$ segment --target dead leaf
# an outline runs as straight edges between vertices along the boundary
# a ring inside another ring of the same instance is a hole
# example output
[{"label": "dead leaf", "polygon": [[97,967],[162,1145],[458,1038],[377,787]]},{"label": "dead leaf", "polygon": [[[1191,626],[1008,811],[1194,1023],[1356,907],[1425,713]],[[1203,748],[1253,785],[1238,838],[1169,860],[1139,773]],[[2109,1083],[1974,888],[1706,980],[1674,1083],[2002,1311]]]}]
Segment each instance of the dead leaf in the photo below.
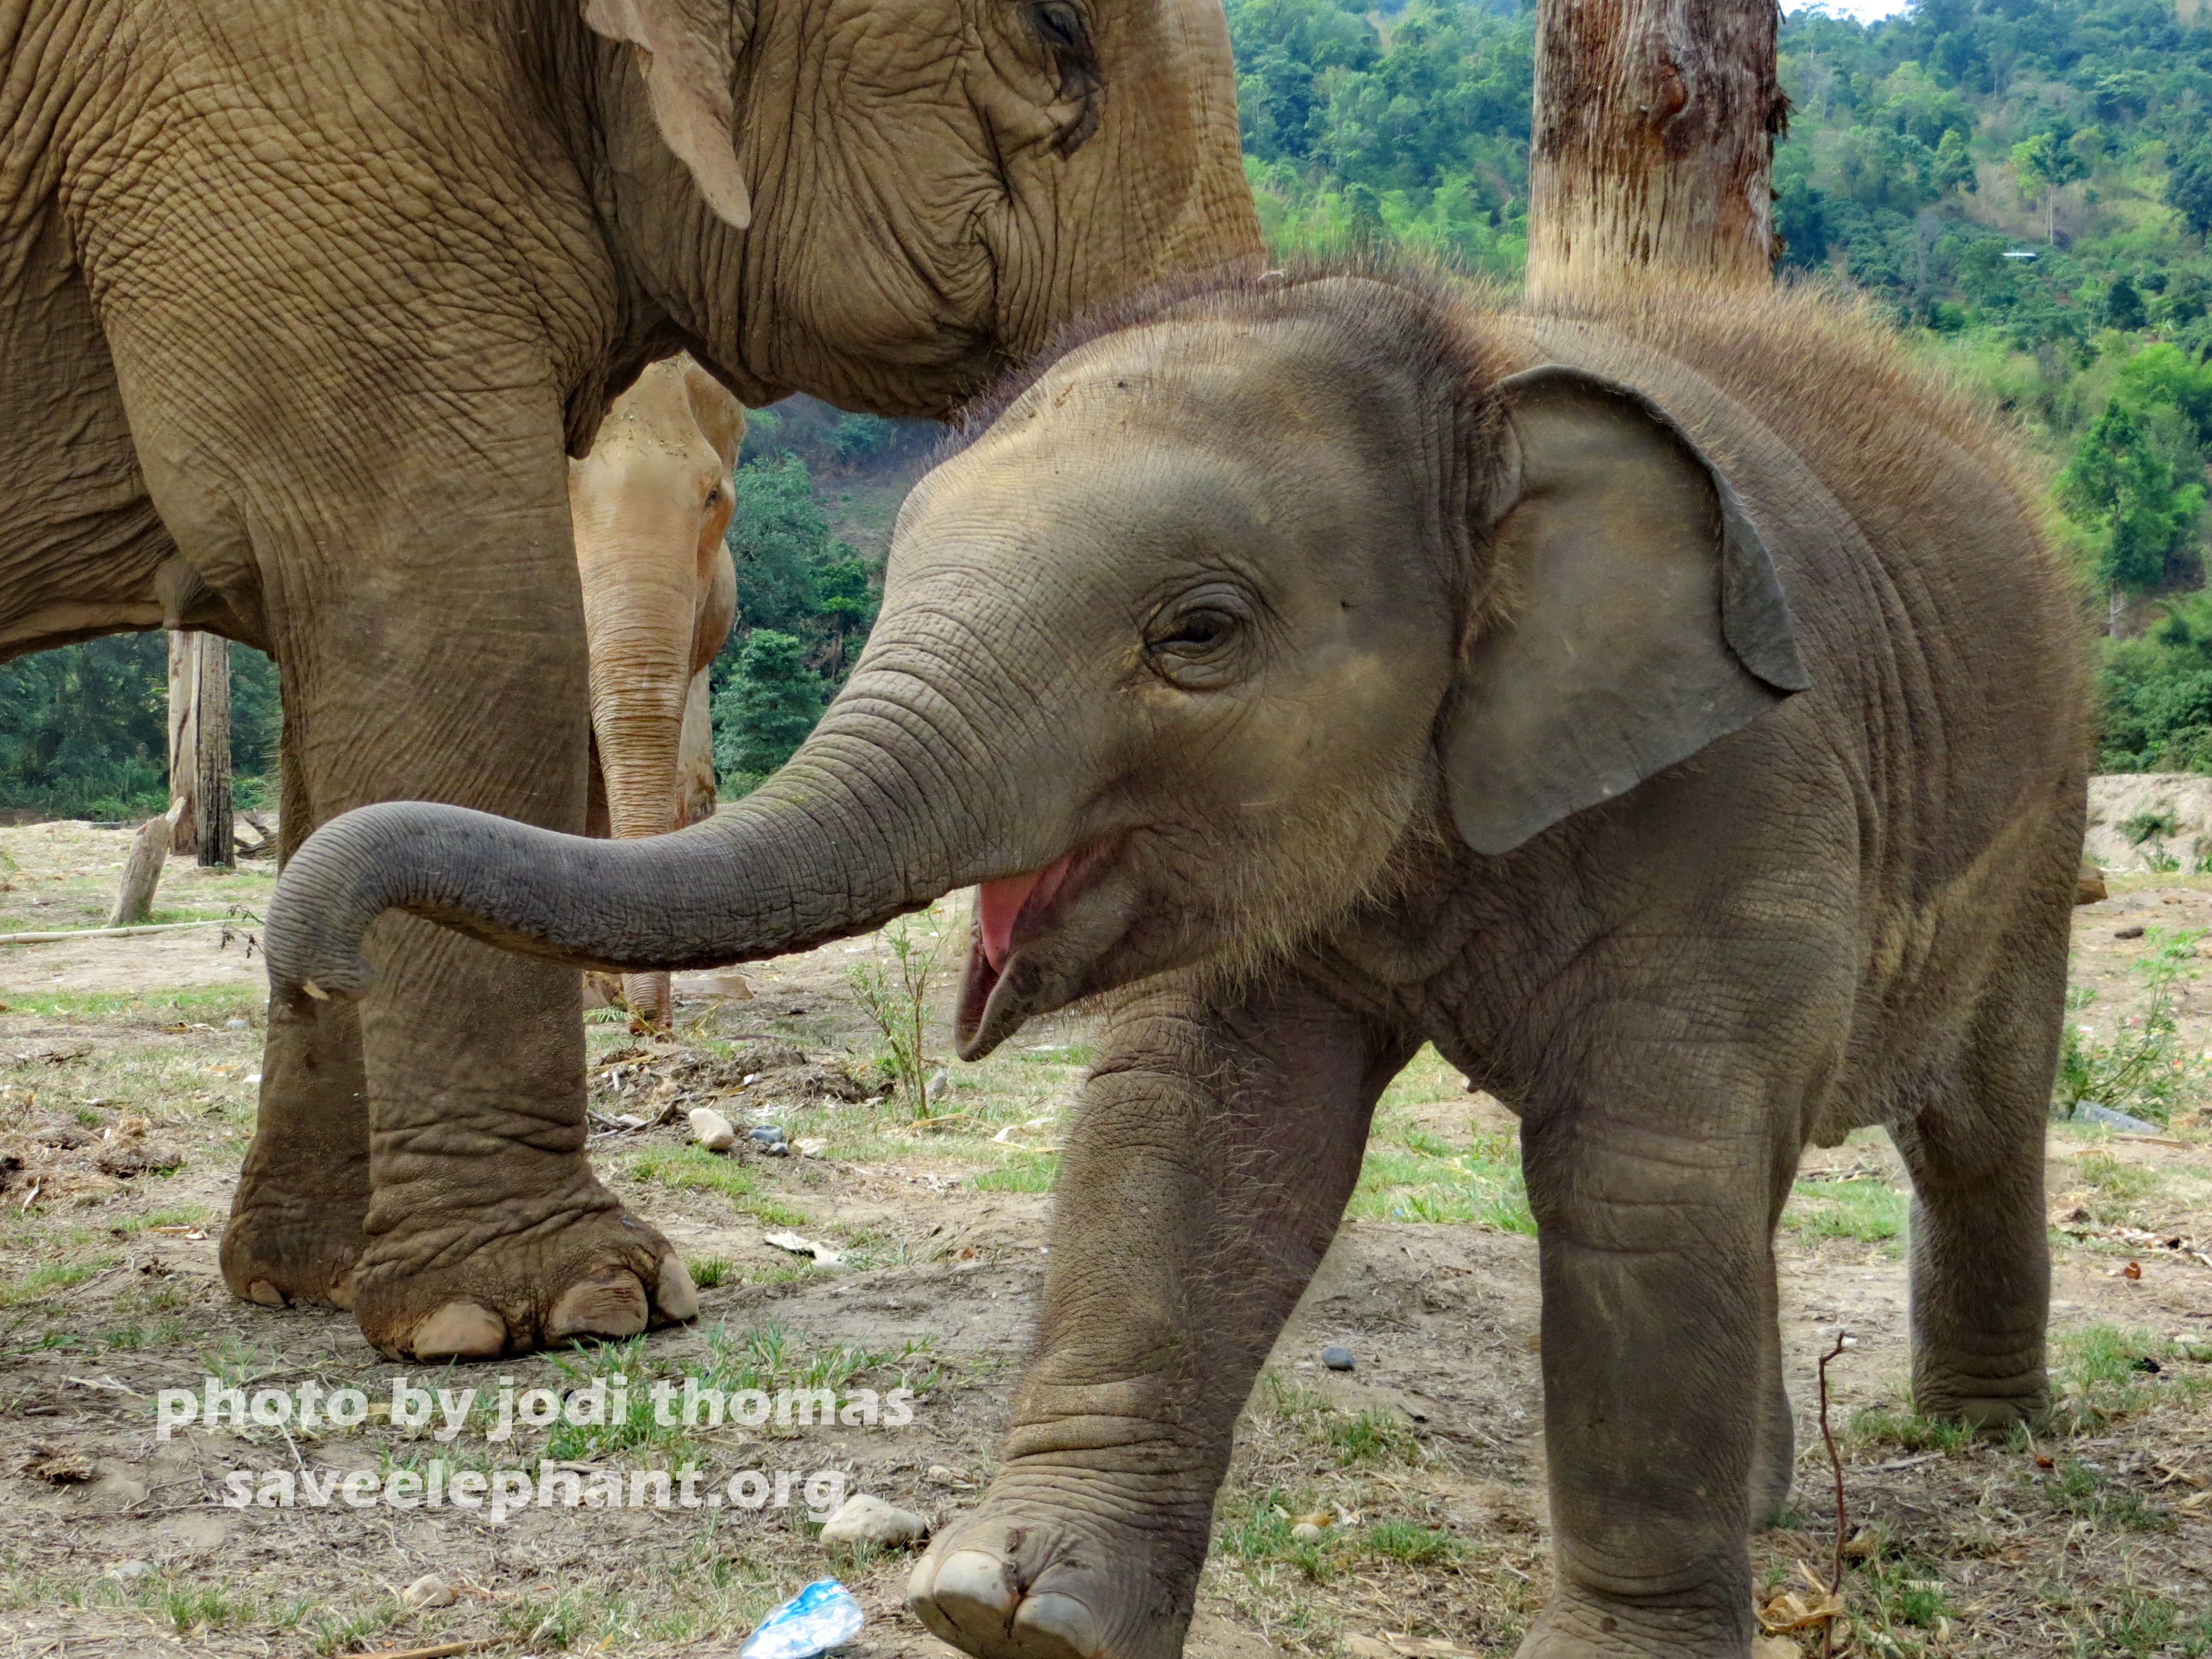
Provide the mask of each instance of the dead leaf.
[{"label": "dead leaf", "polygon": [[2142,1276],[2142,1271],[2139,1263],[2130,1260],[2121,1271],[2121,1277],[2130,1281],[2140,1280]]},{"label": "dead leaf", "polygon": [[1796,1644],[1784,1635],[1764,1635],[1755,1639],[1753,1647],[1753,1659],[1802,1659],[1802,1650]]}]

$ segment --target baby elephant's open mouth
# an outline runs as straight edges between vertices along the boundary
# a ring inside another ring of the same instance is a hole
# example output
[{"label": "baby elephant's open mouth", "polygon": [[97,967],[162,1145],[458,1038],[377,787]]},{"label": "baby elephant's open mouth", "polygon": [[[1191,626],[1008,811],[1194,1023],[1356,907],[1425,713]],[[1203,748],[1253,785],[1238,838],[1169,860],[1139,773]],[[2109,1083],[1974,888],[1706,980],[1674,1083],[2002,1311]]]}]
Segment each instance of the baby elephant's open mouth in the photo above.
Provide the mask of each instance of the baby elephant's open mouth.
[{"label": "baby elephant's open mouth", "polygon": [[975,935],[968,957],[956,1021],[956,1033],[963,1055],[972,1059],[1002,1040],[1030,1015],[1043,1011],[1053,988],[1066,980],[1069,964],[1038,962],[1036,950],[1097,872],[1113,859],[1116,843],[1103,842],[1063,855],[1039,869],[982,884],[978,889]]}]

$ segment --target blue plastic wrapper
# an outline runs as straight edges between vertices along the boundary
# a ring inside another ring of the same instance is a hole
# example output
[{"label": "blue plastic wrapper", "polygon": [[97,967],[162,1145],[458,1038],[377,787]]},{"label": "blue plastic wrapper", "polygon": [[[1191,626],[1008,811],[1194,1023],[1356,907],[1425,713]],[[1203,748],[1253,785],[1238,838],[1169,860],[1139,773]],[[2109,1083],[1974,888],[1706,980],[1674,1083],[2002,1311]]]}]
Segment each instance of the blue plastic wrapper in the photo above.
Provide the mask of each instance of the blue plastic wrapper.
[{"label": "blue plastic wrapper", "polygon": [[861,1629],[866,1617],[859,1602],[838,1580],[826,1579],[808,1583],[798,1594],[773,1611],[738,1649],[738,1659],[809,1659],[851,1640]]}]

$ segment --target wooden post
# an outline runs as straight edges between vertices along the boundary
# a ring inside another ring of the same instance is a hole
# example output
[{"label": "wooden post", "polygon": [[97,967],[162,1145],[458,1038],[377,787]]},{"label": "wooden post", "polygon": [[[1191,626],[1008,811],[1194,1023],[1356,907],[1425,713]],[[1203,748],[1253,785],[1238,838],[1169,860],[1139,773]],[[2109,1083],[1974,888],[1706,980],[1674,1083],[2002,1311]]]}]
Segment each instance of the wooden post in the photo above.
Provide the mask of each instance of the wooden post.
[{"label": "wooden post", "polygon": [[179,631],[172,634],[169,660],[170,729],[169,772],[173,798],[185,805],[176,825],[177,845],[193,847],[200,866],[234,867],[236,860],[229,752],[230,698],[228,641],[217,635]]},{"label": "wooden post", "polygon": [[1540,0],[1536,37],[1527,292],[1538,301],[1588,284],[1611,285],[1649,271],[1760,287],[1770,282],[1774,250],[1770,180],[1774,139],[1785,127],[1789,103],[1777,80],[1776,0]]},{"label": "wooden post", "polygon": [[180,799],[173,801],[166,815],[149,819],[138,831],[128,857],[116,905],[106,925],[109,929],[150,922],[152,902],[179,821],[187,804]]}]

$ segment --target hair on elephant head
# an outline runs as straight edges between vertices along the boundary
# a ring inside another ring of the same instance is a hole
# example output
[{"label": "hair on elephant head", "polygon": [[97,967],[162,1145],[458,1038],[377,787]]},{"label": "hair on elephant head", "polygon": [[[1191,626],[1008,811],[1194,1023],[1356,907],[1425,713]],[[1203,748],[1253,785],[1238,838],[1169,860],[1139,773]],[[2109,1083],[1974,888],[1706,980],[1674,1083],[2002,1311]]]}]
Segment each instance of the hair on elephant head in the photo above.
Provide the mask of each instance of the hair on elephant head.
[{"label": "hair on elephant head", "polygon": [[[955,886],[981,882],[977,933],[959,1015],[963,1053],[983,1053],[1035,1012],[1201,959],[1234,966],[1286,947],[1390,886],[1420,850],[1452,834],[1493,855],[1686,758],[1807,684],[1774,567],[1725,478],[1674,419],[1628,386],[1583,368],[1525,363],[1528,348],[1458,294],[1411,283],[1330,276],[1209,287],[1072,342],[997,398],[901,512],[879,623],[848,686],[791,767],[717,823],[620,856],[425,807],[380,809],[332,830],[330,859],[299,869],[271,953],[278,971],[332,990],[358,983],[350,942],[373,910],[393,901],[562,962],[703,963],[769,953],[876,923]],[[401,842],[434,840],[444,885],[422,891]]]}]

